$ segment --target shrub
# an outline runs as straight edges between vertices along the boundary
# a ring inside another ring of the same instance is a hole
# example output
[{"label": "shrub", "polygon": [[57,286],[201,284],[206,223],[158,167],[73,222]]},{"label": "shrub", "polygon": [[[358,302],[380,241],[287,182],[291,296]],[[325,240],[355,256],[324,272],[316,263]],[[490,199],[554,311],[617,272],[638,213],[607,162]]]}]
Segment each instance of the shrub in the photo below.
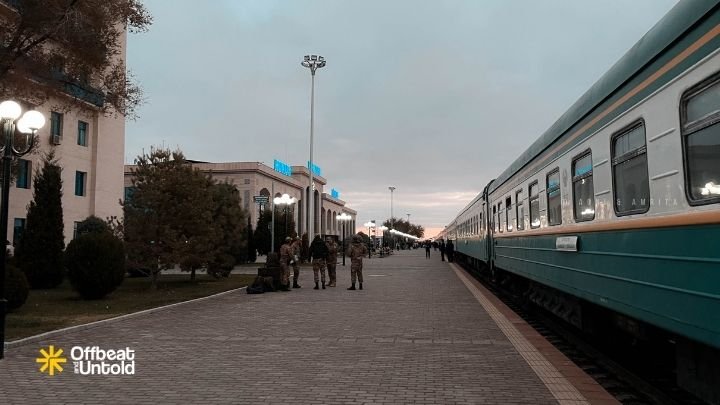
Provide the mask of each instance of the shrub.
[{"label": "shrub", "polygon": [[85,299],[99,299],[113,291],[123,282],[125,271],[125,257],[123,243],[116,237],[107,231],[102,233],[90,233],[82,235],[70,242],[66,251],[66,263],[68,271],[68,277],[74,289]]},{"label": "shrub", "polygon": [[5,293],[7,301],[6,313],[19,308],[27,301],[29,293],[29,284],[23,272],[13,265],[7,262],[5,273]]},{"label": "shrub", "polygon": [[105,221],[95,216],[91,215],[84,220],[78,223],[77,228],[77,236],[83,235],[89,233],[95,233],[110,232],[111,230],[109,224]]}]

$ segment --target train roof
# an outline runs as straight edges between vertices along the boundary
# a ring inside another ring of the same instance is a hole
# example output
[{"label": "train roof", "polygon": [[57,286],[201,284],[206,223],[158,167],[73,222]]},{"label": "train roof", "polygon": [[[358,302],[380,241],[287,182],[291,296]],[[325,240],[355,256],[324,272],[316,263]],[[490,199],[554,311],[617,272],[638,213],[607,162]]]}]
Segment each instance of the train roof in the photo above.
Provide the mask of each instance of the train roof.
[{"label": "train roof", "polygon": [[720,4],[720,0],[680,1],[586,92],[547,130],[504,171],[490,187],[490,191],[494,191],[559,139],[568,133],[570,129],[587,116],[600,104],[612,95],[644,68],[648,64],[681,37],[708,13]]}]

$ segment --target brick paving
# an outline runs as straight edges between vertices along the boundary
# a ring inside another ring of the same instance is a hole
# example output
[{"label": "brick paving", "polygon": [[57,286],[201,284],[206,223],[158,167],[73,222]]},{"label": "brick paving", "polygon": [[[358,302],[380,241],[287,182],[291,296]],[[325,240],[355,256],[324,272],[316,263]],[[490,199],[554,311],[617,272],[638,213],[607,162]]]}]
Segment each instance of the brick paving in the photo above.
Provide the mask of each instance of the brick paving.
[{"label": "brick paving", "polygon": [[[60,335],[9,349],[0,364],[0,404],[118,403],[139,404],[184,403],[322,404],[479,404],[483,403],[526,404],[558,403],[558,402],[449,265],[440,262],[436,251],[429,260],[424,258],[424,251],[417,250],[365,261],[365,291],[348,291],[350,266],[338,266],[338,287],[316,291],[311,288],[312,272],[304,268],[299,282],[304,288],[290,292],[249,295],[242,291]],[[122,376],[86,376],[73,374],[70,358],[64,372],[52,377],[38,372],[35,360],[39,349],[51,344],[69,351],[72,346],[99,346],[104,349],[132,348],[136,351],[136,375]]]}]

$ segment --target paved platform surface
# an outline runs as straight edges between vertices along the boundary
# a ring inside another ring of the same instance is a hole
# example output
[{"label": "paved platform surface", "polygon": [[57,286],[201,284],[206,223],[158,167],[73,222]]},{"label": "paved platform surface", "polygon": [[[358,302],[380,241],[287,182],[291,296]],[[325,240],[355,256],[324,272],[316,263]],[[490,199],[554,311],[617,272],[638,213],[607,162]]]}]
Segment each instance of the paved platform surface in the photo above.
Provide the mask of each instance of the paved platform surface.
[{"label": "paved platform surface", "polygon": [[[365,291],[348,291],[350,266],[338,266],[338,288],[312,290],[312,271],[304,269],[299,282],[304,288],[290,292],[249,295],[242,291],[72,332],[9,349],[0,364],[0,404],[118,403],[143,404],[176,403],[319,404],[519,404],[584,403],[585,397],[562,391],[568,381],[562,376],[529,366],[542,364],[543,356],[528,346],[523,349],[521,337],[506,334],[520,321],[505,318],[501,311],[484,309],[471,281],[463,280],[449,264],[440,261],[436,251],[429,260],[421,250],[400,252],[390,257],[365,260]],[[69,352],[73,346],[98,346],[104,349],[132,348],[136,353],[135,375],[107,376],[74,374],[70,358],[63,372],[53,376],[39,373],[36,361],[40,349],[52,344]]]}]

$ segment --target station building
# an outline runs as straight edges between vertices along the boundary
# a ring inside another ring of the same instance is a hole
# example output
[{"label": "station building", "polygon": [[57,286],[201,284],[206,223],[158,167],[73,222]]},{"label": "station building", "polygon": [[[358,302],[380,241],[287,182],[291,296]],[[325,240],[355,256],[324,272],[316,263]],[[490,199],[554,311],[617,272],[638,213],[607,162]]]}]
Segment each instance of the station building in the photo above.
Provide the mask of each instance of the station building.
[{"label": "station building", "polygon": [[[193,167],[209,175],[218,182],[227,181],[235,185],[239,191],[243,207],[250,215],[255,230],[261,210],[270,208],[273,198],[286,194],[296,199],[296,203],[287,208],[295,221],[298,234],[307,233],[309,226],[309,180],[310,172],[308,168],[303,166],[289,166],[282,164],[279,168],[277,160],[272,168],[260,162],[233,162],[217,163],[190,161]],[[340,199],[339,193],[332,189],[327,189],[327,179],[314,172],[313,179],[315,186],[313,207],[315,212],[314,219],[316,234],[343,236],[343,224],[335,218],[343,212],[352,218],[346,222],[344,236],[353,235],[356,224],[357,212],[346,206],[346,202]],[[125,165],[125,184],[126,190],[132,187],[132,173],[135,165]],[[264,200],[260,196],[267,197],[267,203],[255,203]]]}]

